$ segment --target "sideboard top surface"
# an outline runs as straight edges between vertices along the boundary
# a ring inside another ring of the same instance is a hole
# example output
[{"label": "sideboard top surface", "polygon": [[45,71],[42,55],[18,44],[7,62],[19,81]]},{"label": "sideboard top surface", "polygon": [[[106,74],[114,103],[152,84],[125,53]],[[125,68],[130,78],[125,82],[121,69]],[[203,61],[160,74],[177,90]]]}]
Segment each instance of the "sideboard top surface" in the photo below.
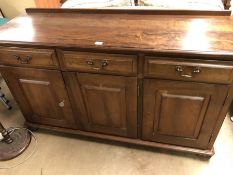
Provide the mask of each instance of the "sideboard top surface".
[{"label": "sideboard top surface", "polygon": [[[115,13],[97,13],[95,12],[83,13],[81,9],[79,13],[30,13],[26,15],[19,16],[0,28],[0,46],[7,46],[30,45],[38,46],[59,47],[66,48],[70,47],[79,48],[86,48],[118,50],[163,52],[199,53],[204,53],[211,54],[216,53],[224,55],[233,56],[233,17],[227,16],[200,16],[160,15]],[[103,45],[95,45],[96,41],[102,41]]]}]

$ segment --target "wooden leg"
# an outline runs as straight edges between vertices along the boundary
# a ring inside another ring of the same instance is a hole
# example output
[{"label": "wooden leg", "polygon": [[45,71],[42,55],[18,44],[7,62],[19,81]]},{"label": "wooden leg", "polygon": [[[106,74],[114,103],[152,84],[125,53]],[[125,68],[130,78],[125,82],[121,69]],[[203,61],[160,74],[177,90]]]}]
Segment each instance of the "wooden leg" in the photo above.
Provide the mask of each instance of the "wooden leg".
[{"label": "wooden leg", "polygon": [[26,127],[31,131],[36,131],[40,129],[37,127],[30,127],[32,126],[28,127],[30,126]]},{"label": "wooden leg", "polygon": [[31,131],[35,131],[39,130],[39,127],[36,127],[30,126],[25,123],[25,127]]}]

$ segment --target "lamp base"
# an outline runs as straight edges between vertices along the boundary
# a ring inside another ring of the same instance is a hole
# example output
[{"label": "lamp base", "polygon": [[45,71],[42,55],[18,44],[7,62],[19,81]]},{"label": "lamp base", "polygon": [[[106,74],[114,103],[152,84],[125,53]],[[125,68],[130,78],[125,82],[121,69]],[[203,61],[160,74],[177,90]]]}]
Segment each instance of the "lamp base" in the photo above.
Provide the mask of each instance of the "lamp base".
[{"label": "lamp base", "polygon": [[12,137],[13,142],[8,144],[2,140],[0,143],[0,161],[13,159],[14,158],[21,154],[28,146],[29,145],[31,140],[31,136],[28,130],[21,128],[23,129],[15,129],[10,135],[11,139]]}]

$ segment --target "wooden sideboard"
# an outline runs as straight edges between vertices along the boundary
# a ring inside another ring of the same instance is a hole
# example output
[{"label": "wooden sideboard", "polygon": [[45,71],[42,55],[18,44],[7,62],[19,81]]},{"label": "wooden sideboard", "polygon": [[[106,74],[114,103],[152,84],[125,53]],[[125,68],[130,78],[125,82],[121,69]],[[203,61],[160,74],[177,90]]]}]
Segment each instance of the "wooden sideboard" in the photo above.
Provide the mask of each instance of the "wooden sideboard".
[{"label": "wooden sideboard", "polygon": [[0,71],[17,102],[26,120],[26,126],[43,128],[92,137],[140,145],[194,153],[209,156],[214,154],[213,145],[223,122],[233,97],[233,41],[233,17],[183,16],[155,15],[146,12],[119,10],[57,10],[51,11],[41,10],[28,10],[28,14],[16,18],[0,29]]}]

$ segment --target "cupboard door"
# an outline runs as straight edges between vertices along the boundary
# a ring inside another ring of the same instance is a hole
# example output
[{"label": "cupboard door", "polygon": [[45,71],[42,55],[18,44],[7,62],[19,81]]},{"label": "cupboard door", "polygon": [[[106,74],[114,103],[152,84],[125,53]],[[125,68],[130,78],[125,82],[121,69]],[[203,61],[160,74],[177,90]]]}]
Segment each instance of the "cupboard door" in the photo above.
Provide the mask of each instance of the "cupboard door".
[{"label": "cupboard door", "polygon": [[206,149],[212,146],[208,144],[211,137],[212,131],[217,120],[221,107],[223,104],[227,94],[228,86],[211,84],[198,83],[175,81],[158,80],[146,79],[144,82],[143,121],[142,138],[145,140],[167,143],[177,145]]},{"label": "cupboard door", "polygon": [[75,123],[73,119],[72,111],[63,80],[61,73],[59,71],[51,70],[45,70],[26,68],[17,68],[1,67],[1,72],[22,111],[27,121],[35,123],[43,124],[47,125],[64,127],[69,128],[75,128]]},{"label": "cupboard door", "polygon": [[70,96],[73,104],[76,112],[76,116],[78,116],[82,123],[85,130],[93,132],[136,138],[137,136],[137,78],[106,75],[102,75],[83,73],[63,73],[70,92]]}]

